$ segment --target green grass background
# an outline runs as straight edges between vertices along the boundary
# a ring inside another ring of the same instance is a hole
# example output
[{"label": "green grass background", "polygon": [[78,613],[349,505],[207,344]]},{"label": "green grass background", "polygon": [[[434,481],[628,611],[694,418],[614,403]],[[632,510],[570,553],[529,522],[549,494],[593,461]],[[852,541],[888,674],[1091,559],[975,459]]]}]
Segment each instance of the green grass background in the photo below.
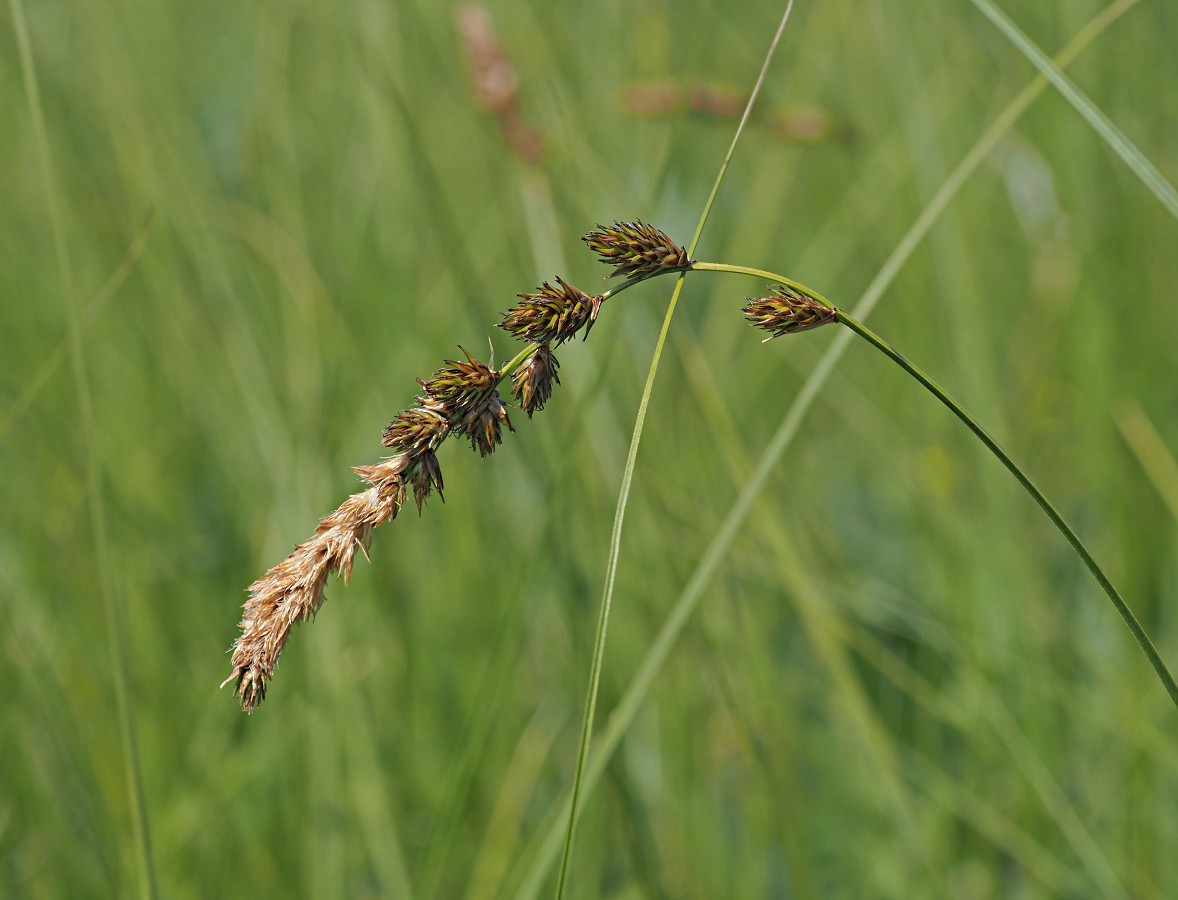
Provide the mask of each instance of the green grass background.
[{"label": "green grass background", "polygon": [[[556,397],[486,461],[452,441],[441,454],[448,498],[376,532],[371,558],[290,641],[264,707],[250,718],[221,690],[245,589],[357,485],[349,467],[378,459],[380,430],[456,343],[506,360],[515,350],[492,325],[517,293],[559,273],[589,290],[604,273],[577,239],[597,222],[642,217],[687,241],[736,123],[696,112],[635,119],[618,102],[625,85],[650,79],[750,88],[781,10],[767,2],[491,3],[492,17],[519,70],[523,116],[548,139],[542,167],[521,166],[471,94],[449,4],[368,1],[275,3],[10,0],[0,17],[0,748],[0,896],[136,897],[156,886],[163,897],[514,897],[526,881],[570,781],[616,494],[641,386],[672,280],[642,286],[607,304],[589,342],[565,347]],[[572,872],[573,897],[1178,897],[1178,715],[1112,608],[1041,513],[947,412],[877,353],[856,344],[840,364],[728,554],[584,810]],[[871,325],[943,383],[1003,441],[1094,549],[1172,666],[1178,664],[1178,350],[1178,224],[1061,97],[1048,90],[968,182],[884,296]],[[969,3],[800,3],[696,255],[779,270],[851,306],[948,173],[1035,70]],[[604,724],[834,328],[761,345],[737,311],[753,279],[689,276],[651,407],[624,538],[598,718]],[[1068,71],[1171,181],[1178,180],[1178,6],[1146,0],[1102,35]],[[1103,6],[1086,0],[1003,5],[1052,54]],[[766,124],[772,113],[811,104],[841,125],[837,139],[785,142]],[[135,781],[141,784],[148,861],[136,842]],[[21,34],[27,35],[39,93],[22,70]],[[126,667],[126,727],[119,727],[119,666]]]}]

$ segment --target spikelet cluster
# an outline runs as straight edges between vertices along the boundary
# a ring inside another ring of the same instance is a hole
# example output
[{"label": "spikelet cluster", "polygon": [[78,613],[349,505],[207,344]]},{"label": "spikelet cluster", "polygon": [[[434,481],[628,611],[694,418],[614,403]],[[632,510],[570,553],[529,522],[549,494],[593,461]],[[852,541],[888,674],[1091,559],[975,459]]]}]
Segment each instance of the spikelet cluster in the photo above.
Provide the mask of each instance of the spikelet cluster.
[{"label": "spikelet cluster", "polygon": [[506,426],[509,431],[514,431],[505,405],[500,398],[497,387],[501,373],[475,359],[462,347],[466,361],[446,360],[428,381],[418,380],[423,392],[416,398],[423,408],[439,414],[445,419],[454,433],[468,437],[481,456],[488,456],[502,440],[501,426]]},{"label": "spikelet cluster", "polygon": [[[432,492],[443,493],[443,479],[436,451],[451,433],[469,438],[472,448],[487,457],[502,442],[503,428],[515,431],[497,387],[504,374],[461,349],[465,360],[446,359],[428,380],[418,380],[420,391],[413,406],[397,413],[385,429],[381,441],[393,454],[377,464],[353,469],[369,487],[352,495],[321,521],[314,535],[250,586],[239,635],[232,649],[232,671],[222,686],[232,683],[246,711],[252,711],[262,702],[292,627],[312,616],[323,603],[327,578],[334,574],[348,581],[357,550],[366,555],[373,529],[395,518],[411,492],[419,513]],[[529,418],[544,407],[559,381],[559,364],[552,349],[580,334],[588,336],[607,294],[590,296],[559,277],[530,293],[518,294],[520,301],[504,315],[498,326],[532,345],[512,374],[512,392]],[[615,224],[586,235],[583,240],[621,275],[644,278],[692,266],[686,251],[658,229],[640,222]],[[507,89],[498,105],[484,101],[498,113],[514,110],[514,93]],[[485,44],[486,65],[475,66],[480,78],[491,69],[489,44]],[[750,305],[787,302],[783,294],[776,300],[750,301]],[[770,312],[754,314],[767,322]],[[813,325],[791,325],[786,331]]]},{"label": "spikelet cluster", "polygon": [[435,450],[450,431],[450,423],[443,414],[428,408],[413,408],[399,412],[385,429],[382,439],[383,444],[406,458],[407,462],[403,475],[404,480],[413,487],[415,501],[419,512],[432,489],[437,491],[439,496],[443,496],[443,481]]},{"label": "spikelet cluster", "polygon": [[838,321],[838,310],[788,285],[773,285],[771,297],[749,298],[742,311],[751,324],[768,332],[770,336],[765,341],[788,334],[814,329]]},{"label": "spikelet cluster", "polygon": [[497,389],[500,373],[463,351],[466,361],[446,360],[428,381],[419,380],[418,406],[399,412],[384,430],[383,443],[395,454],[375,465],[356,467],[354,472],[371,487],[352,496],[321,521],[314,535],[250,586],[239,634],[232,651],[232,671],[222,686],[232,683],[245,711],[253,711],[263,701],[268,684],[293,626],[313,615],[323,603],[328,576],[335,574],[349,581],[356,550],[366,554],[373,529],[395,518],[411,489],[419,511],[432,490],[442,494],[443,480],[435,450],[450,433],[465,435],[484,457],[502,441],[502,426],[514,430]]},{"label": "spikelet cluster", "polygon": [[626,277],[647,278],[673,271],[689,270],[693,263],[684,247],[679,246],[665,233],[653,226],[639,221],[628,223],[614,221],[613,226],[599,226],[581,239],[601,257],[601,262],[614,267],[615,271],[608,277],[621,274]]},{"label": "spikelet cluster", "polygon": [[504,314],[498,326],[517,338],[538,345],[513,374],[512,385],[514,396],[529,417],[543,408],[550,397],[554,386],[560,383],[557,373],[559,364],[551,348],[572,339],[579,333],[586,339],[598,316],[604,297],[589,295],[557,276],[555,285],[545,282],[534,292],[518,294],[519,302]]}]

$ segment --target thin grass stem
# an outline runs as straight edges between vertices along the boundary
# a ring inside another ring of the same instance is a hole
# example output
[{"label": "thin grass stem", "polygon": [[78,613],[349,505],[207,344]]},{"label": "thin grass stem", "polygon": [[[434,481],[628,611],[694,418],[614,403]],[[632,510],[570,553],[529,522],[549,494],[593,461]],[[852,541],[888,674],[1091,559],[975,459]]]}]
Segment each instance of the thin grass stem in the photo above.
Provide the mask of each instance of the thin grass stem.
[{"label": "thin grass stem", "polygon": [[1149,636],[1120,593],[1076,533],[1043,493],[992,436],[988,434],[962,406],[919,368],[864,325],[840,311],[838,315],[839,321],[891,359],[919,382],[967,426],[1027,491],[1068,542],[1108,597],[1148,659],[1177,709],[1178,705],[1178,686]]},{"label": "thin grass stem", "polygon": [[[583,718],[567,824],[560,863],[555,896],[559,900],[564,897],[579,811],[579,802],[584,782],[598,694],[601,669],[620,551],[622,530],[638,451],[654,382],[669,329],[685,279],[685,272],[680,272],[667,309],[648,373],[641,400],[621,483],[611,536],[609,554],[590,673],[590,680]],[[727,152],[716,177],[688,249],[688,257],[694,253],[734,153],[759,94],[793,7],[793,0],[788,0],[776,32],[767,51],[759,74]]]},{"label": "thin grass stem", "polygon": [[[152,231],[154,216],[149,213],[133,239],[122,261],[81,314],[81,327],[83,331],[93,324],[132,272],[142,255]],[[44,361],[37,373],[28,383],[4,414],[0,416],[0,442],[4,441],[9,431],[29,407],[62,364],[69,359],[72,347],[72,337],[68,334]]]}]

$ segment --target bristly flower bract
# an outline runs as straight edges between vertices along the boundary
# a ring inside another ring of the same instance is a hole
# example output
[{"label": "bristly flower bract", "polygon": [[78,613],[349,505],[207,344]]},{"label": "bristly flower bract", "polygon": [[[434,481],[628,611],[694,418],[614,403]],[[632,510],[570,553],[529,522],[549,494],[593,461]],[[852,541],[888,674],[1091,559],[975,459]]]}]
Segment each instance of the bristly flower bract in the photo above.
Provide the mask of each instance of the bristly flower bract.
[{"label": "bristly flower bract", "polygon": [[552,392],[553,385],[560,383],[557,372],[559,364],[549,345],[545,343],[537,347],[524,363],[517,368],[512,377],[513,393],[530,419],[534,412],[543,409]]},{"label": "bristly flower bract", "polygon": [[772,297],[750,298],[742,310],[751,324],[768,332],[770,336],[765,341],[784,335],[813,329],[838,321],[838,310],[787,285],[772,285]]},{"label": "bristly flower bract", "polygon": [[601,261],[616,268],[609,278],[619,274],[626,277],[649,278],[666,272],[689,270],[694,263],[685,248],[676,244],[668,235],[652,225],[638,221],[627,223],[615,221],[612,226],[601,226],[585,235],[582,239],[592,250],[602,257]]},{"label": "bristly flower bract", "polygon": [[523,301],[508,310],[498,325],[519,339],[539,344],[560,344],[571,339],[583,328],[585,338],[596,320],[603,300],[602,296],[591,296],[557,277],[555,286],[545,282],[533,293],[523,293],[516,295]]}]

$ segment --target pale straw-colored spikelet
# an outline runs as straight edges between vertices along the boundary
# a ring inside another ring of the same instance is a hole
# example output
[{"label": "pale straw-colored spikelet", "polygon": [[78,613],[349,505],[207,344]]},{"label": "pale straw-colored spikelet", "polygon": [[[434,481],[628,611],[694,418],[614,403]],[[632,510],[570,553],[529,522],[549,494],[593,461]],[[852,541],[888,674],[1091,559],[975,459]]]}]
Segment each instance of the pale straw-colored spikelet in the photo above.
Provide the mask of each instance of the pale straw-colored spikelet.
[{"label": "pale straw-colored spikelet", "polygon": [[407,495],[403,474],[410,457],[402,454],[372,466],[356,467],[357,474],[371,485],[369,489],[351,496],[320,522],[315,534],[249,587],[249,598],[245,604],[240,636],[233,646],[232,673],[221,686],[234,682],[243,707],[250,712],[264,700],[267,685],[293,626],[313,615],[323,602],[327,576],[336,572],[347,584],[357,549],[365,553],[373,529],[396,516]]}]

